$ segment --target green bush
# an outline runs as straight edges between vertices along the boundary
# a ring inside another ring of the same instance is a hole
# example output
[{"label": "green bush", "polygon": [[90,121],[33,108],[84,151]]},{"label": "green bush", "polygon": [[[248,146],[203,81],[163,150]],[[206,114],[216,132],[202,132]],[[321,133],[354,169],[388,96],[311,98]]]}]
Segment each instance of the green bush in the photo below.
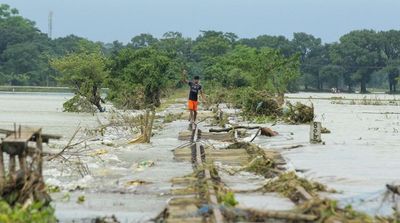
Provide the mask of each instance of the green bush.
[{"label": "green bush", "polygon": [[8,203],[4,201],[0,201],[0,222],[3,223],[54,223],[58,221],[54,215],[54,209],[50,206],[45,206],[41,203],[35,203],[30,205],[26,207],[22,207],[22,206],[18,204],[14,207],[11,207]]}]

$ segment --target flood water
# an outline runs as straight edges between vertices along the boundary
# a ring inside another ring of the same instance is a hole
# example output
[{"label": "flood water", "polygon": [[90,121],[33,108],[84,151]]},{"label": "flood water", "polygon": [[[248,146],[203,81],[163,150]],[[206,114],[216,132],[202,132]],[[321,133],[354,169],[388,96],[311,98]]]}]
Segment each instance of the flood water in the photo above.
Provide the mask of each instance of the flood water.
[{"label": "flood water", "polygon": [[[373,99],[400,100],[394,96],[375,94],[366,95],[346,94],[318,94],[301,93],[288,95],[290,101],[300,101],[306,103],[313,103],[317,119],[333,133],[323,135],[324,145],[309,145],[309,125],[294,125],[278,124],[271,127],[286,136],[267,139],[257,138],[255,142],[265,147],[278,149],[282,146],[300,144],[305,147],[281,151],[292,168],[303,170],[305,176],[323,183],[341,192],[330,196],[339,200],[344,204],[351,204],[356,208],[372,214],[391,214],[390,204],[380,206],[385,189],[385,184],[400,183],[400,111],[399,106],[389,105],[366,105],[332,104],[331,97],[341,97],[347,99],[361,99],[365,97]],[[141,222],[151,219],[161,212],[170,197],[168,193],[171,188],[170,179],[191,173],[191,166],[187,163],[180,163],[173,160],[172,149],[183,143],[177,140],[178,132],[184,130],[188,124],[184,121],[177,121],[166,125],[164,129],[158,132],[150,145],[140,145],[118,144],[111,147],[98,143],[93,143],[93,149],[104,149],[106,152],[101,161],[87,158],[86,162],[90,167],[92,174],[84,178],[62,174],[55,163],[46,164],[45,179],[50,184],[60,186],[64,191],[53,195],[57,217],[63,222],[115,214],[121,222]],[[21,93],[0,93],[0,128],[11,129],[14,123],[43,128],[44,132],[59,134],[65,136],[58,144],[66,143],[78,125],[89,128],[96,127],[106,114],[79,114],[62,112],[62,105],[72,94]],[[139,170],[134,166],[141,162],[150,160],[155,162],[154,166]],[[149,183],[142,186],[127,186],[127,181],[142,180]],[[184,111],[184,103],[175,105],[174,110]],[[78,196],[85,196],[86,201],[81,204],[76,202]],[[68,191],[77,186],[85,189]],[[245,201],[253,201],[249,198],[241,198]]]},{"label": "flood water", "polygon": [[[400,184],[400,107],[389,105],[362,105],[332,104],[328,97],[341,97],[347,99],[360,99],[365,98],[375,100],[400,100],[399,96],[379,94],[362,95],[350,94],[295,94],[288,97],[294,97],[315,98],[310,100],[298,99],[293,101],[311,102],[315,105],[316,119],[322,122],[323,126],[328,128],[332,133],[322,135],[326,145],[313,145],[285,152],[284,154],[296,168],[309,170],[304,174],[342,192],[333,196],[345,203],[349,203],[358,209],[373,214],[392,214],[390,202],[382,202],[386,189],[385,184]],[[297,128],[293,129],[294,133],[294,140],[302,141],[309,136],[309,129],[306,125],[302,131]]]}]

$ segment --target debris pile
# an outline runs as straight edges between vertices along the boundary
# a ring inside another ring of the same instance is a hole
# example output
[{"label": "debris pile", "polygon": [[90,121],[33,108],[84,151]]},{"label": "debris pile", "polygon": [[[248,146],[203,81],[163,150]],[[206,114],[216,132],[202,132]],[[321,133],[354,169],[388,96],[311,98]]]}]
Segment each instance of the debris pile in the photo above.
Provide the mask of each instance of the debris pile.
[{"label": "debris pile", "polygon": [[275,161],[274,157],[268,157],[264,150],[253,144],[245,142],[237,142],[226,147],[226,149],[245,149],[249,156],[249,162],[241,169],[246,171],[261,175],[267,178],[275,177],[282,172],[281,170]]},{"label": "debris pile", "polygon": [[364,213],[353,210],[351,206],[347,206],[343,208],[339,208],[337,201],[333,200],[325,199],[320,199],[316,198],[304,203],[299,207],[299,211],[304,214],[314,215],[317,216],[317,222],[327,222],[325,223],[335,222],[389,222],[384,220],[380,221],[371,217]]},{"label": "debris pile", "polygon": [[243,89],[234,93],[236,94],[233,97],[233,103],[237,108],[241,108],[246,115],[255,116],[260,116],[260,115],[276,117],[281,116],[282,112],[281,106],[279,98],[265,91],[257,91],[253,89]]},{"label": "debris pile", "polygon": [[277,179],[270,181],[263,187],[263,191],[268,192],[277,192],[289,198],[296,203],[300,201],[301,199],[300,195],[298,191],[299,187],[304,188],[305,191],[313,197],[316,197],[318,192],[324,192],[328,191],[326,186],[322,184],[315,182],[311,182],[304,178],[298,177],[295,172],[288,172],[280,175]]},{"label": "debris pile", "polygon": [[330,130],[325,127],[322,127],[321,130],[321,134],[329,134],[332,132]]},{"label": "debris pile", "polygon": [[308,106],[299,102],[298,102],[293,105],[292,103],[288,102],[286,103],[287,107],[286,107],[283,112],[284,120],[289,123],[292,124],[300,124],[309,123],[313,121],[314,117],[314,107],[312,103],[311,106]]},{"label": "debris pile", "polygon": [[63,104],[64,112],[78,112],[91,113],[95,113],[97,110],[95,106],[86,98],[82,96],[78,95],[75,95],[74,97],[67,101]]}]

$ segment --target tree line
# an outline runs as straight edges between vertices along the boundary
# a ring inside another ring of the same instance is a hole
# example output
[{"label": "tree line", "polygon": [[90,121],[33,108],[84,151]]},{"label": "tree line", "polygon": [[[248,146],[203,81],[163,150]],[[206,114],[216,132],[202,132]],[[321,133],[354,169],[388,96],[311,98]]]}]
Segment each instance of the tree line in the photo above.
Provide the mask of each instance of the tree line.
[{"label": "tree line", "polygon": [[[130,42],[126,44],[116,41],[112,43],[93,42],[87,39],[72,35],[60,38],[51,39],[37,28],[34,22],[19,15],[18,11],[3,3],[0,7],[0,85],[64,86],[77,84],[61,75],[62,62],[56,60],[64,57],[75,58],[90,56],[96,57],[96,63],[101,60],[105,70],[101,79],[102,86],[145,85],[143,98],[157,103],[159,96],[164,93],[156,89],[156,85],[179,86],[179,75],[182,69],[188,70],[190,75],[199,75],[205,81],[213,85],[225,88],[250,87],[261,89],[273,89],[278,92],[305,90],[314,91],[325,91],[333,88],[351,92],[355,90],[366,93],[369,88],[387,88],[390,93],[395,93],[400,70],[400,31],[394,30],[387,31],[361,30],[352,31],[342,36],[337,43],[323,43],[321,39],[305,33],[294,33],[292,40],[282,36],[263,35],[253,38],[240,38],[233,33],[214,31],[201,31],[199,36],[193,39],[184,36],[178,32],[167,32],[160,39],[148,34],[141,34],[132,38]],[[122,105],[129,107],[127,100],[122,100],[119,95],[130,97],[134,88],[127,86],[110,92],[109,97]],[[156,95],[149,94],[154,91]]]}]

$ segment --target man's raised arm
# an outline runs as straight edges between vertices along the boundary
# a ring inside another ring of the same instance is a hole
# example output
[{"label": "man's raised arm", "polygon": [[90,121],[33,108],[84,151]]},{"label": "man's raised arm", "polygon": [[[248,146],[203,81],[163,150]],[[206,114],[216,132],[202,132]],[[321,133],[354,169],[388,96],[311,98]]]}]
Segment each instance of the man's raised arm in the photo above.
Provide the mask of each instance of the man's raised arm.
[{"label": "man's raised arm", "polygon": [[188,84],[187,73],[188,72],[184,69],[183,71],[182,69],[182,82],[185,82],[183,83]]}]

